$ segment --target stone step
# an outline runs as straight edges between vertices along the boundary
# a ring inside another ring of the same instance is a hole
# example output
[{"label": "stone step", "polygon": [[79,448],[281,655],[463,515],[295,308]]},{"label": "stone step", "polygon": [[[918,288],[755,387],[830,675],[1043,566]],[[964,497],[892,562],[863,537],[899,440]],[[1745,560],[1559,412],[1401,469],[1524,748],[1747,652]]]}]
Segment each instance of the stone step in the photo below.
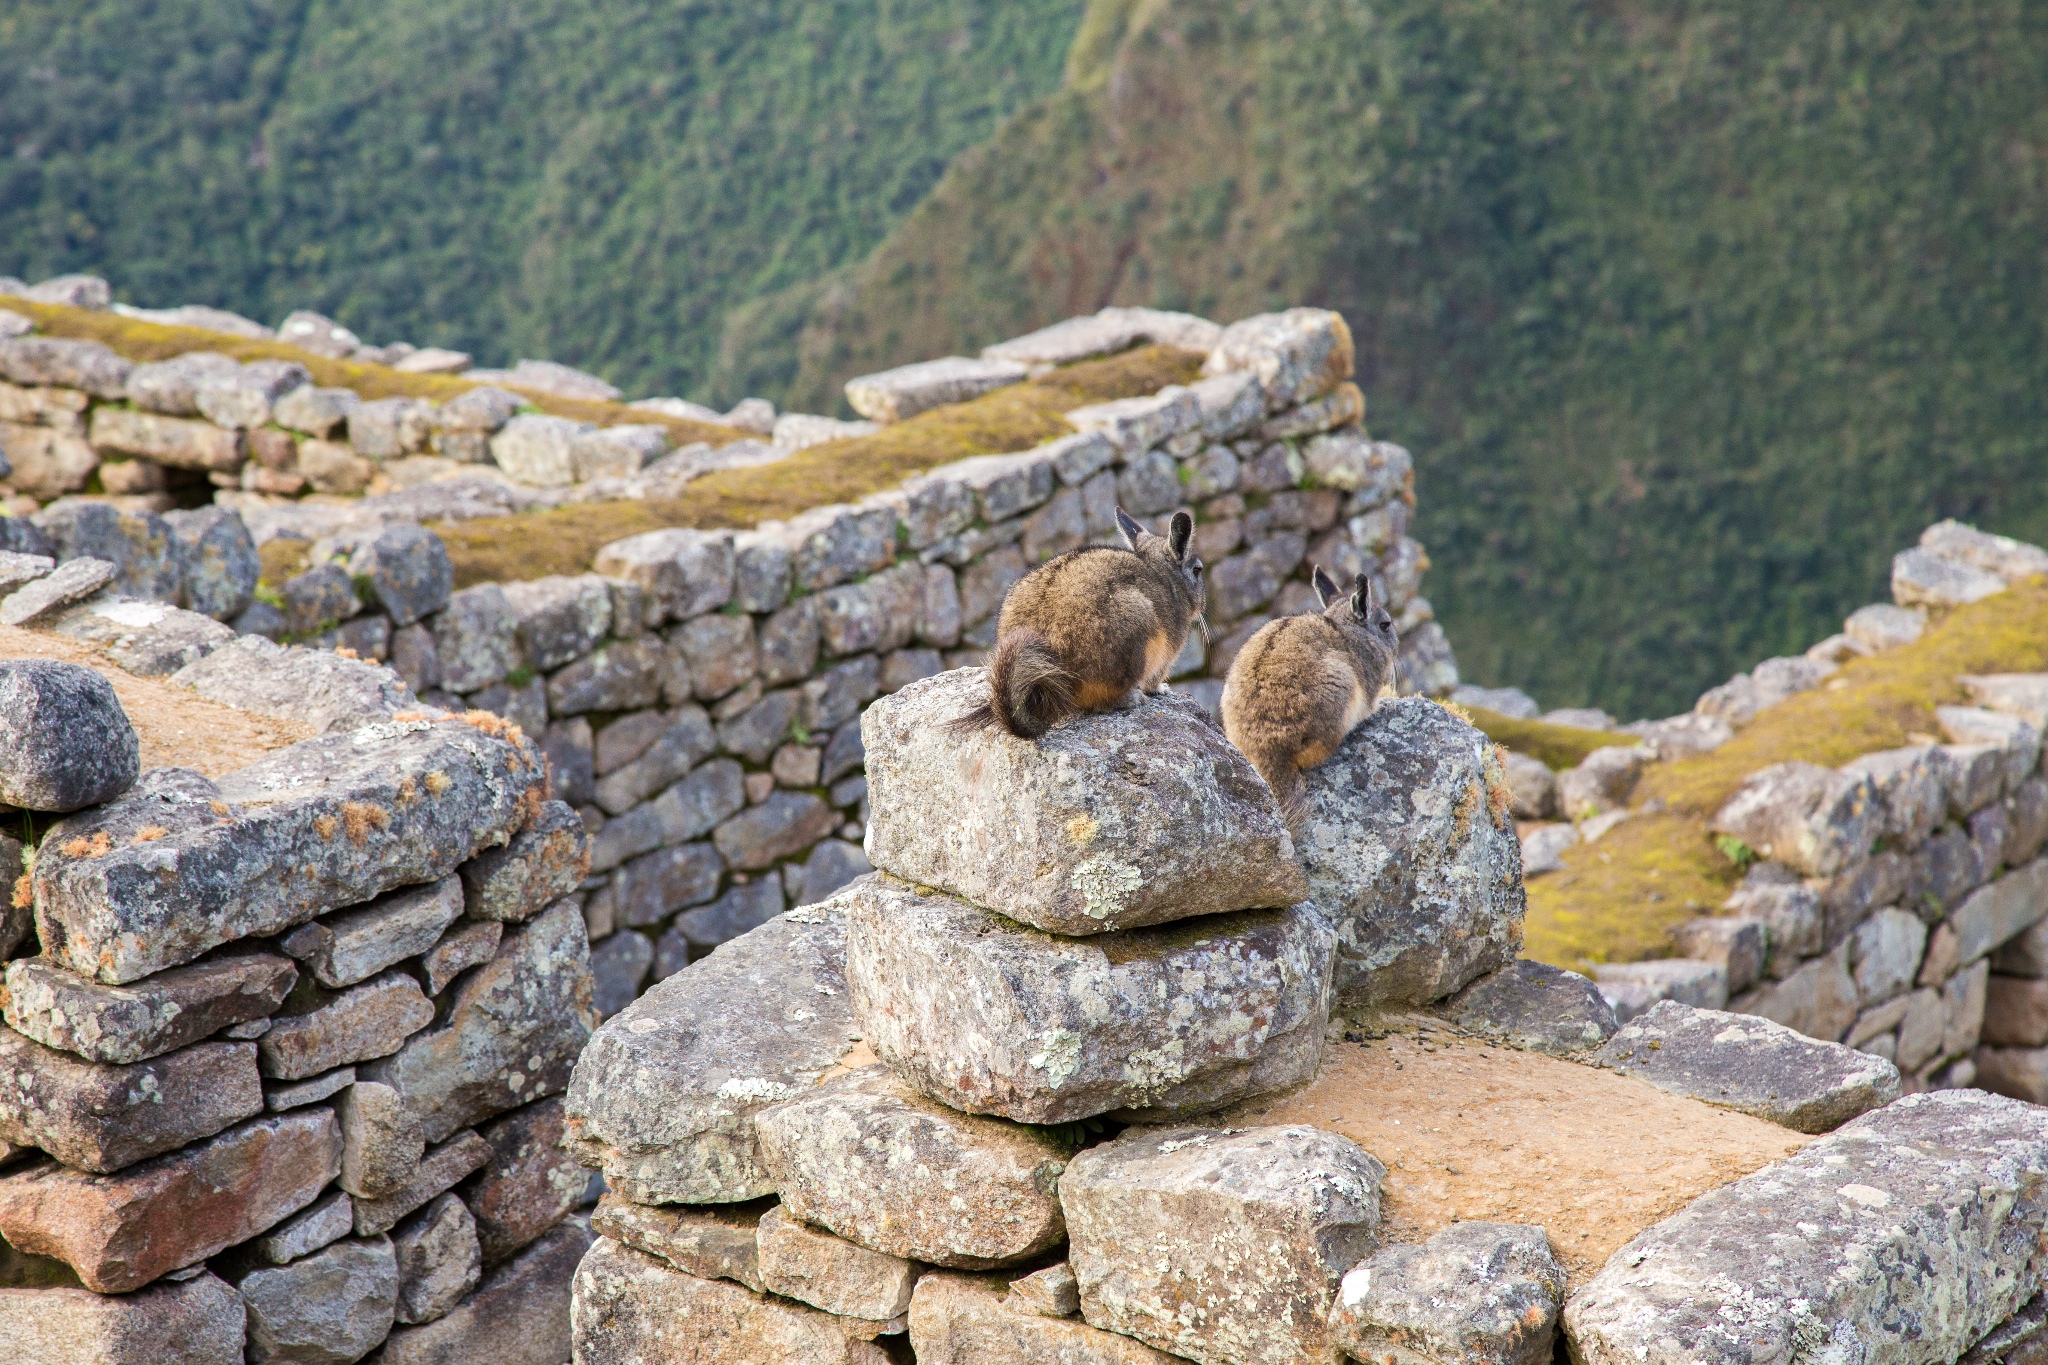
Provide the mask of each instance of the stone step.
[{"label": "stone step", "polygon": [[866,847],[874,866],[1056,934],[1087,935],[1239,909],[1291,905],[1306,892],[1278,807],[1260,777],[1191,702],[1172,694],[1145,698],[1134,710],[1079,717],[1030,742],[995,729],[958,737],[947,725],[987,700],[986,673],[966,668],[919,681],[871,705],[861,719],[871,806]]},{"label": "stone step", "polygon": [[1307,906],[1239,912],[1085,938],[1061,938],[1015,924],[954,897],[874,874],[848,885],[829,903],[844,907],[848,922],[847,971],[856,1017],[873,1052],[914,1088],[952,1108],[1030,1123],[1064,1123],[1110,1113],[1132,1121],[1157,1121],[1199,1113],[1310,1079],[1319,1063],[1327,1018],[1334,934]]}]

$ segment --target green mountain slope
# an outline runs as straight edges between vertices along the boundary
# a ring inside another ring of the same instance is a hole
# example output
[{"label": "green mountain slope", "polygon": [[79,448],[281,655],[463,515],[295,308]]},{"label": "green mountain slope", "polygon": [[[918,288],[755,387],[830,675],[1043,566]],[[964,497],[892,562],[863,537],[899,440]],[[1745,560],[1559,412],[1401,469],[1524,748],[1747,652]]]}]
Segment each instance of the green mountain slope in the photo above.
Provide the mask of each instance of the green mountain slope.
[{"label": "green mountain slope", "polygon": [[804,323],[794,403],[825,404],[845,376],[914,357],[966,349],[1110,301],[1192,308],[1222,318],[1304,301],[1343,309],[1357,333],[1372,428],[1418,453],[1422,534],[1437,564],[1427,586],[1470,677],[1527,686],[1548,704],[1595,702],[1625,714],[1664,714],[1758,657],[1800,648],[1834,630],[1843,611],[1884,595],[1889,554],[1943,514],[2039,540],[2048,535],[2048,290],[2048,12],[2008,0],[1649,4],[1544,0],[1096,0],[1084,21],[1065,89],[1020,111],[992,142],[959,157],[935,190],[861,267],[821,294]]},{"label": "green mountain slope", "polygon": [[720,336],[730,314],[789,288],[808,306],[818,278],[861,257],[922,198],[957,151],[987,138],[1011,109],[1056,87],[1082,0],[902,0],[15,0],[0,8],[0,273],[104,272],[131,302],[220,304],[272,321],[299,305],[331,312],[371,339],[460,346],[493,363],[533,354],[586,366],[632,389],[730,401],[757,383],[794,368],[794,330],[777,342],[773,309],[746,313],[749,341],[714,382]]}]

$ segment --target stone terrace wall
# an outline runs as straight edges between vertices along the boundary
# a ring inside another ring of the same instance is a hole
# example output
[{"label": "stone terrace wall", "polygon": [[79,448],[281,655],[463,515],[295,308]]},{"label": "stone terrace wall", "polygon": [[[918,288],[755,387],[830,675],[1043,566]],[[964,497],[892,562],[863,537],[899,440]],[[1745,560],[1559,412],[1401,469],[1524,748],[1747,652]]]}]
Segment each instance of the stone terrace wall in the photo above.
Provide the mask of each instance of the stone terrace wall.
[{"label": "stone terrace wall", "polygon": [[[1074,433],[1033,450],[946,465],[888,492],[741,533],[668,530],[607,545],[588,574],[451,590],[452,568],[427,523],[462,502],[503,512],[504,477],[444,479],[347,503],[283,503],[231,494],[249,529],[219,508],[158,514],[146,501],[61,499],[24,520],[0,521],[0,544],[64,559],[86,553],[116,564],[115,592],[185,605],[228,626],[177,616],[137,629],[80,606],[51,628],[118,645],[128,665],[152,668],[220,699],[304,715],[308,699],[247,677],[253,645],[222,648],[239,632],[318,645],[386,664],[427,705],[487,711],[515,722],[548,753],[557,797],[577,807],[592,836],[591,876],[580,889],[604,1015],[697,955],[866,871],[860,711],[868,702],[945,668],[978,662],[993,640],[1002,594],[1033,565],[1084,544],[1114,542],[1117,506],[1160,528],[1179,507],[1197,516],[1196,548],[1208,565],[1210,648],[1194,638],[1176,666],[1177,686],[1213,712],[1235,650],[1273,615],[1313,607],[1309,568],[1368,573],[1402,629],[1401,690],[1440,693],[1456,684],[1455,661],[1419,587],[1428,556],[1407,531],[1415,498],[1409,453],[1366,435],[1346,326],[1334,313],[1302,309],[1221,327],[1184,316],[1115,309],[993,347],[985,360],[953,358],[853,381],[855,404],[886,422],[1160,335],[1211,356],[1201,382],[1067,413]],[[44,422],[37,440],[87,440],[97,423],[136,420],[135,370],[84,343],[0,342],[1,399]],[[256,598],[253,541],[303,537],[312,567]],[[530,446],[501,408],[502,429],[478,448],[515,471]],[[274,426],[315,405],[318,392],[302,385],[269,399]],[[100,391],[57,383],[92,363],[106,368]],[[378,441],[369,404],[335,420]],[[155,421],[231,436],[208,417]],[[574,467],[576,434],[556,432],[563,468]],[[569,491],[591,498],[620,487],[599,479]]]}]

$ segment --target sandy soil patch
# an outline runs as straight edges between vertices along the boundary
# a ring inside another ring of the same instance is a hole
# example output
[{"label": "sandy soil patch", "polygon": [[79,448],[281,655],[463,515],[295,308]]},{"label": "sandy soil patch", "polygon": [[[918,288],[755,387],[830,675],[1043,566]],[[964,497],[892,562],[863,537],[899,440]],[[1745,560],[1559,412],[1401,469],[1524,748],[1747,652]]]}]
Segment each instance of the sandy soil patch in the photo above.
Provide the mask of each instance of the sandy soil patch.
[{"label": "sandy soil patch", "polygon": [[89,666],[107,677],[139,737],[143,770],[168,766],[190,767],[214,779],[246,766],[269,752],[313,736],[311,725],[243,711],[206,699],[160,679],[139,678],[125,672],[88,644],[66,638],[0,625],[0,659],[45,658]]},{"label": "sandy soil patch", "polygon": [[1791,1154],[1810,1138],[1755,1118],[1664,1093],[1639,1080],[1537,1054],[1489,1046],[1460,1037],[1433,1020],[1384,1021],[1391,1032],[1329,1047],[1316,1082],[1290,1094],[1247,1102],[1226,1114],[1230,1125],[1304,1123],[1345,1134],[1385,1163],[1384,1236],[1395,1244],[1420,1241],[1456,1221],[1500,1221],[1542,1226],[1577,1288],[1639,1231],[1677,1212],[1698,1196]]}]

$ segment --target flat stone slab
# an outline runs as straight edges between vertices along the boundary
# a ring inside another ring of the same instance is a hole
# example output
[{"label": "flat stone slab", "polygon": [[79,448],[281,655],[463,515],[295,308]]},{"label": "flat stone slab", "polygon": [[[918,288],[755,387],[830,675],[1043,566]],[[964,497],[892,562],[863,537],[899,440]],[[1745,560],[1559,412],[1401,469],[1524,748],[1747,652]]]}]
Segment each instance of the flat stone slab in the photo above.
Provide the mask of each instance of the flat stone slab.
[{"label": "flat stone slab", "polygon": [[762,1216],[776,1204],[770,1199],[738,1204],[700,1206],[652,1206],[633,1203],[607,1191],[592,1214],[592,1227],[597,1233],[702,1279],[728,1279],[761,1293],[765,1288],[759,1268],[758,1225]]},{"label": "flat stone slab", "polygon": [[1525,909],[1520,850],[1509,811],[1513,795],[1491,740],[1437,703],[1419,697],[1383,702],[1322,765],[1305,773],[1304,816],[1295,840],[1312,901],[1338,932],[1334,998],[1339,1008],[1434,1001],[1513,961],[1521,946]]},{"label": "flat stone slab", "polygon": [[90,1062],[40,1044],[8,1028],[0,1033],[0,1139],[40,1148],[73,1168],[105,1174],[211,1135],[263,1110],[254,1043],[206,1042],[150,1060],[120,1066]]},{"label": "flat stone slab", "polygon": [[424,1154],[411,1178],[399,1190],[374,1198],[355,1197],[353,1203],[355,1232],[360,1236],[371,1236],[387,1232],[406,1217],[484,1166],[493,1155],[487,1143],[473,1130],[464,1130]]},{"label": "flat stone slab", "polygon": [[257,635],[242,635],[171,675],[170,682],[193,689],[206,698],[244,709],[304,722],[320,733],[334,734],[386,720],[417,705],[412,693],[394,673],[370,663],[341,656],[329,650],[281,646]]},{"label": "flat stone slab", "polygon": [[1889,1060],[1835,1043],[1817,1040],[1761,1017],[1698,1008],[1665,999],[1622,1027],[1591,1059],[1597,1065],[1639,1078],[1664,1090],[1753,1115],[1804,1133],[1827,1133],[1860,1114],[1896,1100],[1901,1086],[1897,1069]]},{"label": "flat stone slab", "polygon": [[225,1028],[272,1014],[292,987],[298,971],[288,959],[264,952],[230,954],[166,971],[128,985],[109,986],[38,958],[18,959],[5,965],[6,997],[0,1015],[11,1029],[40,1043],[97,1062],[124,1064],[146,1060],[201,1040]]},{"label": "flat stone slab", "polygon": [[791,1216],[787,1206],[776,1206],[763,1215],[757,1227],[760,1272],[768,1290],[841,1317],[860,1320],[863,1327],[902,1330],[901,1316],[907,1312],[919,1269],[913,1262],[859,1245]]},{"label": "flat stone slab", "polygon": [[1011,923],[961,900],[871,873],[838,893],[848,920],[847,971],[856,1017],[873,1052],[915,1088],[953,1108],[1030,1123],[1063,1123],[1112,1112],[1137,1122],[1193,1114],[1309,1079],[1315,1074],[1328,1015],[1333,933],[1307,908],[1247,911],[1081,939],[1061,938]]},{"label": "flat stone slab", "polygon": [[134,782],[140,769],[138,738],[107,679],[89,667],[45,659],[0,660],[0,803],[33,811],[66,812],[114,799]]},{"label": "flat stone slab", "polygon": [[1056,934],[1085,935],[1240,909],[1289,905],[1303,898],[1306,889],[1277,806],[1258,774],[1193,703],[1173,694],[1147,698],[1131,711],[1081,716],[1030,742],[993,729],[962,738],[948,732],[947,724],[987,700],[985,671],[965,668],[922,680],[874,703],[861,717],[871,811],[865,848],[874,866]]},{"label": "flat stone slab", "polygon": [[1140,1130],[1077,1154],[1060,1184],[1070,1237],[1069,1256],[1087,1323],[1202,1362],[1321,1361],[1330,1358],[1328,1318],[1342,1276],[1378,1247],[1382,1164],[1347,1138],[1299,1125],[1246,1129],[1165,1128]]},{"label": "flat stone slab", "polygon": [[588,1229],[573,1219],[561,1225],[513,1259],[488,1272],[475,1290],[445,1315],[427,1324],[396,1329],[386,1341],[379,1359],[380,1365],[466,1365],[487,1360],[492,1365],[559,1365],[570,1357],[570,1299],[576,1267],[593,1241]]},{"label": "flat stone slab", "polygon": [[434,1018],[434,1008],[409,973],[390,971],[352,987],[306,1011],[277,1017],[258,1043],[264,1076],[281,1080],[303,1080],[340,1067],[392,1053]]},{"label": "flat stone slab", "polygon": [[763,1107],[804,1094],[843,1059],[859,1038],[845,975],[845,893],[841,897],[786,913],[726,944],[658,984],[596,1030],[576,1065],[567,1097],[566,1139],[584,1165],[602,1169],[609,1187],[637,1203],[734,1203],[774,1193],[774,1181],[761,1159],[754,1118]]},{"label": "flat stone slab", "polygon": [[1476,1365],[1549,1365],[1553,1357],[1558,1315],[1568,1275],[1553,1256],[1542,1227],[1470,1221],[1452,1226],[1423,1244],[1386,1247],[1345,1275],[1330,1319],[1331,1343],[1360,1360],[1472,1362]]},{"label": "flat stone slab", "polygon": [[[581,1365],[764,1365],[768,1362],[802,1362],[806,1365],[888,1365],[890,1356],[874,1342],[847,1336],[839,1318],[785,1299],[760,1296],[728,1280],[703,1279],[678,1272],[659,1260],[600,1237],[576,1270],[572,1317],[575,1358]],[[677,1331],[679,1321],[689,1323],[688,1331]]]},{"label": "flat stone slab", "polygon": [[257,1235],[310,1203],[339,1172],[342,1137],[332,1112],[314,1109],[257,1119],[202,1142],[112,1175],[96,1175],[43,1163],[0,1176],[0,1236],[17,1249],[66,1261],[87,1287],[101,1294],[125,1293]]},{"label": "flat stone slab", "polygon": [[451,876],[423,887],[410,887],[384,896],[366,906],[313,921],[284,936],[280,945],[324,986],[335,989],[351,986],[405,959],[432,949],[446,928],[463,914],[463,891],[458,879]]},{"label": "flat stone slab", "polygon": [[978,1365],[998,1361],[1011,1365],[1173,1365],[1183,1357],[1170,1356],[1129,1337],[1092,1327],[1075,1317],[1049,1317],[1022,1310],[1005,1291],[1002,1280],[949,1273],[933,1273],[920,1278],[912,1299],[909,1322],[910,1340],[919,1365]]},{"label": "flat stone slab", "polygon": [[2036,1292],[2048,1201],[2039,1173],[2048,1165],[2048,1110],[1975,1091],[1948,1090],[1910,1096],[1854,1121],[1785,1160],[1705,1196],[1624,1246],[1565,1309],[1565,1325],[1577,1359],[1592,1365],[1677,1358],[1713,1365],[1827,1357],[1830,1349],[1850,1360],[1953,1361]]},{"label": "flat stone slab", "polygon": [[282,748],[215,784],[186,769],[155,769],[118,801],[53,825],[37,863],[34,887],[38,929],[46,956],[79,973],[118,985],[194,959],[214,947],[249,935],[280,933],[338,906],[363,902],[401,886],[439,880],[485,847],[507,841],[526,821],[533,791],[545,780],[545,759],[531,741],[501,737],[460,721],[383,723]]},{"label": "flat stone slab", "polygon": [[234,1289],[208,1272],[181,1282],[161,1284],[133,1294],[106,1296],[72,1285],[0,1288],[0,1337],[16,1365],[106,1365],[110,1362],[148,1362],[152,1365],[241,1365],[244,1360],[244,1303]]},{"label": "flat stone slab", "polygon": [[155,601],[120,599],[84,602],[38,625],[54,634],[94,644],[125,671],[144,677],[162,677],[176,672],[236,639],[235,630],[208,616]]},{"label": "flat stone slab", "polygon": [[1067,1144],[1044,1132],[993,1119],[968,1117],[919,1095],[879,1065],[825,1083],[807,1095],[763,1111],[755,1120],[763,1155],[786,1207],[797,1217],[840,1234],[862,1245],[916,1261],[981,1270],[1029,1258],[1057,1244],[1066,1234],[1056,1188],[1068,1154]]},{"label": "flat stone slab", "polygon": [[1583,976],[1519,957],[1506,967],[1482,977],[1434,1007],[1433,1013],[1467,1032],[1507,1046],[1559,1056],[1570,1056],[1601,1046],[1618,1028],[1612,1008],[1592,981]]},{"label": "flat stone slab", "polygon": [[864,417],[880,422],[897,422],[942,405],[963,402],[1028,377],[1028,365],[1002,358],[978,359],[954,356],[912,364],[851,379],[844,386],[849,404]]},{"label": "flat stone slab", "polygon": [[117,567],[109,561],[91,556],[79,556],[67,560],[54,571],[19,588],[0,600],[0,625],[26,625],[52,610],[89,597],[113,581]]},{"label": "flat stone slab", "polygon": [[491,961],[463,980],[441,1012],[440,1023],[411,1037],[394,1053],[359,1068],[361,1078],[393,1086],[402,1096],[430,1142],[438,1142],[457,1129],[565,1089],[578,1056],[596,1025],[585,924],[575,902],[562,902],[504,937]]}]

